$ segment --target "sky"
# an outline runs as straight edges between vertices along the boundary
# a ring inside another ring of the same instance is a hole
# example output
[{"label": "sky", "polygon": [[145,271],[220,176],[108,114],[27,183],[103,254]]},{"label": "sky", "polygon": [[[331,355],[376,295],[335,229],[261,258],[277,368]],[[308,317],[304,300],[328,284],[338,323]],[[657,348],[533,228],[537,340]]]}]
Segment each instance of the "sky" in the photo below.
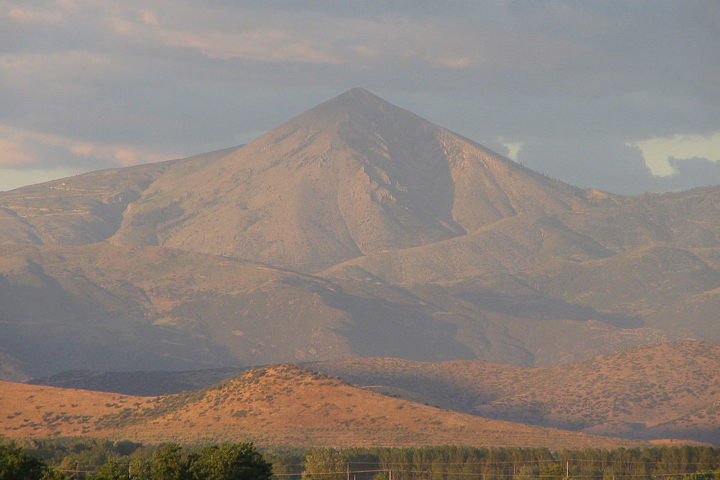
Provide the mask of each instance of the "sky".
[{"label": "sky", "polygon": [[251,0],[137,0],[111,1],[87,0],[3,0],[0,4],[0,191],[93,170],[183,157],[245,143],[299,113],[352,87],[363,87],[393,103],[474,140],[533,169],[577,186],[625,194],[679,190],[720,183],[720,3],[716,0],[565,0]]}]

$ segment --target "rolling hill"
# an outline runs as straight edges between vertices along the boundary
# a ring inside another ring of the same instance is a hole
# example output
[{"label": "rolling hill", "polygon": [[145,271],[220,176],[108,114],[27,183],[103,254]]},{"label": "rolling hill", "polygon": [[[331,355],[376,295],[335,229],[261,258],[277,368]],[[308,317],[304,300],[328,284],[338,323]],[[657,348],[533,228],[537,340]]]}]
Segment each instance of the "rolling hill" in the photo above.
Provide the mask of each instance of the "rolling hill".
[{"label": "rolling hill", "polygon": [[291,446],[409,446],[450,444],[484,446],[542,446],[555,449],[584,446],[606,447],[634,445],[625,440],[487,419],[436,408],[363,390],[333,378],[294,366],[281,365],[251,370],[210,388],[161,397],[144,397],[3,382],[0,391],[0,410],[9,413],[0,418],[0,432],[11,438],[85,435],[150,442],[176,441],[187,442],[252,440],[260,445]]},{"label": "rolling hill", "polygon": [[[437,362],[420,362],[395,358],[370,358],[315,362],[303,365],[307,370],[336,378],[356,387],[423,404],[486,418],[620,437],[652,440],[673,439],[720,444],[719,416],[720,382],[716,374],[720,367],[720,347],[706,342],[687,341],[676,343],[641,346],[570,364],[541,368],[531,368],[473,360],[460,360]],[[156,395],[206,388],[219,381],[241,373],[242,369],[221,369],[179,372],[101,372],[75,371],[35,380],[35,384],[129,394]]]},{"label": "rolling hill", "polygon": [[396,359],[362,359],[314,364],[309,368],[342,378],[350,383],[377,391],[489,418],[630,438],[657,439],[671,437],[720,444],[720,411],[717,407],[720,402],[720,347],[711,343],[689,341],[678,343],[641,346],[571,364],[540,368],[529,368],[475,361],[459,361],[427,363]]}]

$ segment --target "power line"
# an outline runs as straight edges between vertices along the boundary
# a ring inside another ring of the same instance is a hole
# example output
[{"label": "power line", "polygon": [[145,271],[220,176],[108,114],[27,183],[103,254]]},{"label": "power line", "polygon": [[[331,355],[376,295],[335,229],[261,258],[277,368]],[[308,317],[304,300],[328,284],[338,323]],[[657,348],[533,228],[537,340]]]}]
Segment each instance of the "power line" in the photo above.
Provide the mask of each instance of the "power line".
[{"label": "power line", "polygon": [[[482,457],[478,457],[465,462],[445,462],[440,459],[434,460],[422,461],[410,463],[406,462],[385,462],[381,460],[364,462],[358,461],[350,461],[346,464],[351,465],[369,466],[376,465],[398,467],[415,467],[435,463],[439,463],[445,466],[488,465],[496,466],[526,464],[538,464],[570,462],[571,463],[591,463],[605,465],[611,464],[616,465],[645,465],[650,464],[657,465],[661,464],[663,467],[676,466],[691,465],[695,467],[715,467],[720,466],[720,461],[716,462],[695,462],[691,461],[683,462],[679,461],[667,462],[660,459],[634,460],[573,458],[561,457],[557,459],[519,459],[515,461],[492,462],[486,463]],[[279,463],[284,467],[304,467],[305,463]]]},{"label": "power line", "polygon": [[[684,472],[662,473],[617,473],[621,478],[631,477],[644,477],[649,478],[683,476],[692,474],[699,475],[714,474],[714,471],[704,471],[700,472]],[[483,476],[483,472],[436,472],[445,475],[470,476]],[[393,471],[388,469],[374,469],[372,470],[365,470],[351,471],[351,473],[387,473]],[[335,472],[312,472],[310,476],[321,476],[342,475],[347,472],[342,471]],[[434,472],[425,470],[405,470],[400,473],[407,474],[427,475]],[[593,474],[572,474],[566,478],[595,478],[599,475]],[[513,478],[518,474],[505,474],[492,472],[488,473],[494,477]],[[303,473],[285,473],[283,474],[273,474],[274,477],[299,476]]]}]

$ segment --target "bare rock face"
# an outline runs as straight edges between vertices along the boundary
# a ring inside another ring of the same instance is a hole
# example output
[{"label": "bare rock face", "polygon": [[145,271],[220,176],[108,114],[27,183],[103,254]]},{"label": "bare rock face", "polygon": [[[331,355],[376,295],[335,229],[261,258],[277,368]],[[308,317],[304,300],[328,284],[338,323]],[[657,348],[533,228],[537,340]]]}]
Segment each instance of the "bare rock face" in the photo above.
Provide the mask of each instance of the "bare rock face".
[{"label": "bare rock face", "polygon": [[224,157],[210,163],[188,175],[174,175],[172,169],[151,186],[127,211],[120,228],[110,241],[128,245],[155,244],[264,262],[307,271],[317,270],[348,259],[391,248],[403,248],[427,244],[465,234],[489,222],[531,210],[566,211],[584,202],[574,188],[545,179],[467,140],[392,105],[362,89],[353,89],[299,116]]}]

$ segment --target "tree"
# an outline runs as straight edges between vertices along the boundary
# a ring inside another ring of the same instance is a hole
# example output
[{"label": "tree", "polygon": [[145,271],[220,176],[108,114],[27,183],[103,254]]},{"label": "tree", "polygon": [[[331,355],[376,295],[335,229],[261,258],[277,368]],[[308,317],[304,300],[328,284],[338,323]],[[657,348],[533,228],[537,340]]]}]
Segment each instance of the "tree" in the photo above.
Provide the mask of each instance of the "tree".
[{"label": "tree", "polygon": [[558,480],[564,477],[565,472],[561,464],[553,462],[541,465],[539,473],[539,478],[542,480]]},{"label": "tree", "polygon": [[13,444],[7,445],[0,445],[0,480],[36,480],[42,478],[47,470],[47,466],[41,461],[29,455],[21,448]]},{"label": "tree", "polygon": [[209,446],[190,456],[188,470],[190,478],[195,480],[269,480],[272,472],[271,464],[265,461],[260,454],[254,447],[252,443],[239,443],[235,444],[226,444]]},{"label": "tree", "polygon": [[128,473],[130,478],[134,480],[151,480],[152,476],[152,464],[151,460],[143,458],[135,458],[130,461],[128,467]]},{"label": "tree", "polygon": [[154,480],[184,480],[187,468],[187,466],[183,460],[183,456],[182,447],[177,444],[164,444],[157,449],[153,456],[151,467],[151,478]]},{"label": "tree", "polygon": [[128,471],[128,463],[121,463],[116,459],[109,459],[100,468],[97,474],[94,478],[98,480],[126,480],[129,478]]},{"label": "tree", "polygon": [[302,476],[303,480],[345,480],[348,466],[347,459],[337,450],[329,448],[312,449],[305,457],[305,470]]}]

